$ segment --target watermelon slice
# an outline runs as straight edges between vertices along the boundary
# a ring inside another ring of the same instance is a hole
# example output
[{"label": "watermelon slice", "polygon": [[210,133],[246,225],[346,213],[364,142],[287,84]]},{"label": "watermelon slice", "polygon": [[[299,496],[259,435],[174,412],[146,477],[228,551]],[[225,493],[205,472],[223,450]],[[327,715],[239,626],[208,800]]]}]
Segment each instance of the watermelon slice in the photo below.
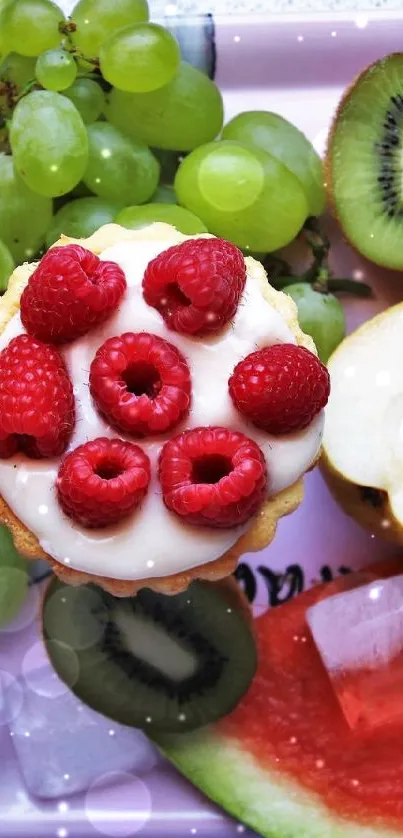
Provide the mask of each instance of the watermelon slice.
[{"label": "watermelon slice", "polygon": [[[168,735],[159,739],[158,744],[180,771],[212,799],[237,818],[267,838],[396,838],[403,835],[403,722],[393,723],[378,729],[369,737],[356,736],[347,723],[306,623],[306,611],[316,602],[357,584],[356,574],[325,586],[319,586],[277,609],[273,609],[256,621],[259,667],[250,689],[234,712],[218,723],[190,734]],[[392,561],[370,570],[380,578],[401,574],[401,561]]]}]

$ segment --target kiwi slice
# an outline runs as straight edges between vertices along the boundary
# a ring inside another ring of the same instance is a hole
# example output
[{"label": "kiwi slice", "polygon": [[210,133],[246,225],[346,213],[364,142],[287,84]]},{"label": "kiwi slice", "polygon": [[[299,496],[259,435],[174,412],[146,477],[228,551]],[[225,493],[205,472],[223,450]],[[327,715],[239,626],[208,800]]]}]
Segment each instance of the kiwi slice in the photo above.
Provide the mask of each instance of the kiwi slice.
[{"label": "kiwi slice", "polygon": [[344,95],[338,109],[330,134],[327,160],[328,180],[330,191],[339,221],[349,241],[365,256],[378,264],[395,269],[403,269],[403,250],[401,243],[403,222],[403,53],[392,54],[373,64],[362,73]]},{"label": "kiwi slice", "polygon": [[[86,705],[118,722],[153,732],[174,732],[191,730],[217,720],[231,711],[246,691],[255,673],[257,662],[256,651],[248,606],[235,580],[214,584],[195,580],[184,593],[172,596],[162,595],[145,588],[132,598],[116,598],[93,585],[73,588],[54,578],[48,586],[43,603],[43,634],[49,657],[59,676]],[[76,656],[75,679],[71,677],[72,652]]]}]

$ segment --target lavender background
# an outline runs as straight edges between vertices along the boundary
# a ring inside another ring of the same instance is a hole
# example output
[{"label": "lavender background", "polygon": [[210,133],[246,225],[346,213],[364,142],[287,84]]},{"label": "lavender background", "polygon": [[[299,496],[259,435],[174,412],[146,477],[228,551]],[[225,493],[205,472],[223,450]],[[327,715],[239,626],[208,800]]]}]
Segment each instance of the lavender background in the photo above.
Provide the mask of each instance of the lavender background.
[{"label": "lavender background", "polygon": [[[139,834],[148,838],[236,838],[237,834],[252,835],[242,825],[224,815],[177,774],[148,746],[141,734],[110,723],[82,707],[60,683],[45,661],[37,617],[40,592],[38,585],[31,589],[30,598],[18,619],[0,634],[0,838],[100,838],[121,838]],[[227,119],[246,107],[276,109],[306,132],[319,150],[323,147],[329,123],[342,90],[359,69],[385,53],[401,49],[401,15],[353,14],[263,19],[247,14],[241,19],[234,15],[216,23],[217,81],[224,94]],[[396,554],[396,549],[364,532],[336,507],[317,471],[306,478],[306,501],[292,517],[281,521],[275,541],[261,554],[244,557],[256,584],[255,613],[292,594],[295,577],[300,589],[347,568],[359,567],[381,557]],[[352,275],[372,283],[376,295],[369,301],[350,300],[347,307],[350,328],[403,296],[398,275],[375,268],[351,251],[330,219],[334,270],[341,276]],[[180,37],[191,61],[204,54],[208,61],[212,26],[202,19],[181,24]],[[259,9],[281,8],[282,0],[259,4]],[[177,24],[171,7],[166,16]],[[231,0],[231,12],[241,7]],[[242,2],[242,12],[251,7]]]},{"label": "lavender background", "polygon": [[330,11],[337,13],[355,10],[369,10],[398,11],[402,9],[401,0],[207,0],[203,2],[199,0],[174,0],[168,3],[164,0],[150,0],[150,7],[156,14],[163,14],[168,5],[170,13],[199,14],[210,11],[217,15],[240,13],[279,14],[286,14],[313,12],[321,13]]}]

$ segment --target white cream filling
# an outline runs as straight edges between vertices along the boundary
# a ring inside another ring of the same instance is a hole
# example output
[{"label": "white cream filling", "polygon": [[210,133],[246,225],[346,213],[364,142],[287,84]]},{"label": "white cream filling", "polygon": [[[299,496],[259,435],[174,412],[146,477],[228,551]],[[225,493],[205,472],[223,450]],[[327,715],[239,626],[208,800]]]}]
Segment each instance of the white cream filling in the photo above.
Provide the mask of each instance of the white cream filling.
[{"label": "white cream filling", "polygon": [[[278,342],[296,342],[294,337],[279,313],[264,299],[257,282],[249,277],[234,321],[219,335],[206,339],[192,339],[168,330],[160,314],[144,302],[141,285],[147,263],[171,244],[165,240],[122,241],[104,251],[100,258],[115,261],[125,272],[128,288],[119,310],[102,326],[62,350],[74,387],[77,414],[75,427],[69,450],[87,441],[101,436],[116,437],[120,435],[99,416],[91,400],[88,383],[90,365],[99,346],[108,338],[128,331],[153,333],[176,345],[187,359],[192,375],[192,408],[188,419],[165,437],[139,443],[151,458],[152,479],[146,499],[132,517],[111,529],[95,531],[85,530],[66,517],[59,508],[54,487],[60,460],[34,461],[21,456],[0,462],[0,492],[15,514],[37,537],[45,552],[71,568],[107,577],[130,580],[171,575],[214,560],[219,557],[236,542],[246,527],[226,531],[187,526],[164,507],[157,477],[157,460],[163,441],[189,427],[219,425],[243,432],[256,441],[263,451],[267,461],[270,495],[291,485],[307,470],[319,451],[323,427],[323,413],[316,417],[309,427],[298,434],[274,438],[246,423],[235,409],[228,393],[228,379],[239,360],[259,348]],[[24,332],[18,313],[12,319],[0,337],[0,351],[16,336]]]}]

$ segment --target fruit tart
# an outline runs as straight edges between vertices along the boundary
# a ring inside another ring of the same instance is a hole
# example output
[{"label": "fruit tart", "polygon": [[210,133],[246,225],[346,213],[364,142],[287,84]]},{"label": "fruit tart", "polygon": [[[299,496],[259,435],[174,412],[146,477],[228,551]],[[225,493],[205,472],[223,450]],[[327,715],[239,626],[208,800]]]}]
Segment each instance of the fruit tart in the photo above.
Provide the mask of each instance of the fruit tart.
[{"label": "fruit tart", "polygon": [[278,519],[296,508],[302,499],[302,475],[316,462],[321,446],[323,411],[329,392],[329,375],[316,356],[313,341],[299,330],[295,302],[270,286],[261,263],[245,257],[234,245],[209,235],[188,238],[166,224],[155,224],[135,232],[116,225],[106,225],[85,241],[62,237],[39,262],[18,266],[0,303],[0,520],[8,526],[20,551],[30,558],[47,557],[59,578],[73,585],[92,581],[117,596],[128,596],[145,586],[168,594],[183,591],[194,577],[216,580],[231,574],[241,553],[262,548],[272,540]]}]

